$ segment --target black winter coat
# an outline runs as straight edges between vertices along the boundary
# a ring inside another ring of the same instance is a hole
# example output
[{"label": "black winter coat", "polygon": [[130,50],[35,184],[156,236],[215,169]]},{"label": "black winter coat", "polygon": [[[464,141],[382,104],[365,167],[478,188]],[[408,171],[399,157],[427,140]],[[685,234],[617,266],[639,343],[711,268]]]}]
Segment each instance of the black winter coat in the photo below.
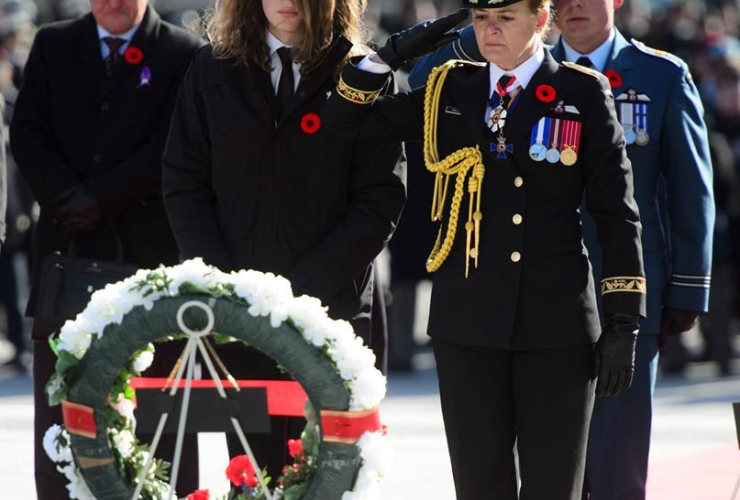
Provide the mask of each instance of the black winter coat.
[{"label": "black winter coat", "polygon": [[182,86],[164,156],[164,192],[166,208],[183,258],[203,257],[206,262],[225,270],[251,269],[283,275],[292,281],[294,293],[303,293],[320,298],[333,318],[352,320],[356,332],[368,341],[373,284],[373,261],[393,233],[405,200],[404,174],[405,164],[399,143],[363,144],[328,135],[318,116],[335,87],[335,70],[352,45],[340,37],[329,50],[323,65],[302,77],[287,115],[277,122],[275,94],[269,74],[258,68],[247,68],[231,60],[216,59],[208,46],[198,53]]}]

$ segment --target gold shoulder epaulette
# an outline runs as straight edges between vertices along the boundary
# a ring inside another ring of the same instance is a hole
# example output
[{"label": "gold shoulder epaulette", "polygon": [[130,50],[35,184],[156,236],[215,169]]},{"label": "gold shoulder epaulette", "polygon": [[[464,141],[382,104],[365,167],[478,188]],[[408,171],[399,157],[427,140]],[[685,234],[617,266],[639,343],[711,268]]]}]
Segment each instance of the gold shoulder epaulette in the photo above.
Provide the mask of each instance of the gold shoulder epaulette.
[{"label": "gold shoulder epaulette", "polygon": [[677,56],[668,52],[661,50],[653,48],[647,46],[642,42],[633,38],[631,41],[634,47],[643,53],[669,61],[679,67],[683,67],[683,61]]},{"label": "gold shoulder epaulette", "polygon": [[587,74],[596,78],[602,77],[603,75],[597,71],[593,69],[577,64],[565,61],[561,64],[566,68],[578,71]]}]

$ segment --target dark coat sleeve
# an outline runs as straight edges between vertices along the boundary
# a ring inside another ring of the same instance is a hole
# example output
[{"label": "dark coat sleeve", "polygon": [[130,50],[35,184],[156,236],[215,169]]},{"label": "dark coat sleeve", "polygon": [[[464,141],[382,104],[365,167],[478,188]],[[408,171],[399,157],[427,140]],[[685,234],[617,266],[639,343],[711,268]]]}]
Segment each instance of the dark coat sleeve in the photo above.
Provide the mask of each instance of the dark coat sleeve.
[{"label": "dark coat sleeve", "polygon": [[472,25],[468,25],[462,30],[458,39],[440,48],[433,53],[425,56],[418,61],[409,75],[408,81],[410,86],[414,88],[425,86],[429,76],[433,69],[443,64],[449,60],[455,59],[476,62],[486,62],[481,54],[477,44],[474,30]]},{"label": "dark coat sleeve", "polygon": [[85,180],[84,184],[110,218],[114,218],[135,200],[145,199],[153,195],[161,193],[162,179],[162,165],[161,160],[181,82],[190,64],[192,56],[199,46],[190,42],[190,48],[178,66],[169,90],[166,103],[162,106],[160,119],[156,129],[147,142],[116,166]]},{"label": "dark coat sleeve", "polygon": [[[338,91],[333,93],[322,112],[322,121],[332,133],[338,136],[358,141],[371,142],[420,141],[423,136],[423,115],[424,87],[411,92],[392,95],[381,96],[370,104],[357,104],[342,97]],[[342,72],[342,78],[349,87],[366,92],[374,92],[383,88],[390,74],[376,74],[360,70],[352,64],[348,64]]]},{"label": "dark coat sleeve", "polygon": [[37,35],[31,50],[25,69],[24,83],[17,97],[10,131],[11,147],[16,162],[23,176],[34,196],[42,207],[50,206],[53,200],[57,195],[80,181],[79,174],[66,161],[62,156],[53,131],[51,94],[49,86],[51,79],[46,61],[47,53],[47,45],[53,45],[54,41],[51,32],[42,29]]},{"label": "dark coat sleeve", "polygon": [[[314,296],[333,297],[346,285],[348,276],[358,276],[369,266],[391,237],[400,217],[406,199],[405,182],[405,169],[406,163],[401,144],[397,142],[374,143],[356,142],[353,150],[350,200],[344,217],[324,241],[305,256],[291,272],[289,277],[295,289]],[[388,87],[394,91],[395,84]]]},{"label": "dark coat sleeve", "polygon": [[197,55],[182,84],[175,108],[163,159],[163,192],[165,206],[182,259],[202,257],[206,262],[224,270],[232,269],[231,258],[220,230],[214,205],[216,200],[211,181],[210,153],[211,145],[199,83],[200,60]]},{"label": "dark coat sleeve", "polygon": [[585,196],[586,208],[596,223],[597,233],[603,256],[601,274],[602,278],[601,291],[605,316],[621,313],[645,316],[646,312],[644,279],[645,275],[642,261],[641,228],[638,208],[634,198],[634,185],[631,164],[627,157],[622,129],[616,115],[613,96],[607,80],[599,74],[598,82],[591,78],[594,86],[601,85],[588,94],[594,96],[587,108],[589,114],[587,123],[599,125],[584,127],[583,163],[586,170],[586,185]]},{"label": "dark coat sleeve", "polygon": [[6,217],[8,193],[8,178],[5,147],[5,134],[3,124],[0,122],[0,244],[4,243],[6,235]]}]

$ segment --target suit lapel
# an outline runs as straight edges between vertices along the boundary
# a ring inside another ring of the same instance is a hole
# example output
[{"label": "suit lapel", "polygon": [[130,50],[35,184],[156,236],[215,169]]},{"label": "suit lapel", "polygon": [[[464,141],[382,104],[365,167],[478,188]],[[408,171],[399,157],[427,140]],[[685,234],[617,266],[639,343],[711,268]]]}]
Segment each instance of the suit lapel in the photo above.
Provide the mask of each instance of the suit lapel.
[{"label": "suit lapel", "polygon": [[115,66],[110,77],[104,80],[103,93],[106,94],[123,82],[132,72],[142,72],[151,59],[151,52],[156,47],[156,43],[159,36],[160,17],[149,5],[141,25],[128,45],[126,50],[135,49],[139,49],[143,55],[143,60],[137,64],[128,63],[123,55]]},{"label": "suit lapel", "polygon": [[77,53],[81,55],[82,60],[99,86],[103,86],[105,82],[104,67],[101,53],[100,42],[97,31],[97,26],[92,14],[88,14],[83,19],[76,39]]},{"label": "suit lapel", "polygon": [[509,142],[515,141],[525,134],[529,135],[534,124],[551,109],[557,105],[558,97],[552,102],[545,102],[536,97],[536,89],[541,85],[548,85],[553,87],[558,95],[560,95],[559,87],[560,79],[557,72],[558,65],[548,51],[545,51],[545,59],[524,90],[520,92],[515,108],[510,112],[504,130],[504,134]]}]

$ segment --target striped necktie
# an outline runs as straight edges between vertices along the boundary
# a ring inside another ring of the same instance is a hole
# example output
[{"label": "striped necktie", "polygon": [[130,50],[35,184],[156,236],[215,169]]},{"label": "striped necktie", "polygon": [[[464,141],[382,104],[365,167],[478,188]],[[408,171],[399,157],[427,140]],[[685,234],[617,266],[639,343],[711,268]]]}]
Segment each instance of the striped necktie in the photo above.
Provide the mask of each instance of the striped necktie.
[{"label": "striped necktie", "polygon": [[112,74],[114,67],[120,58],[120,47],[126,42],[122,38],[106,37],[101,40],[109,47],[109,55],[104,59],[105,73],[106,78],[109,78]]}]

